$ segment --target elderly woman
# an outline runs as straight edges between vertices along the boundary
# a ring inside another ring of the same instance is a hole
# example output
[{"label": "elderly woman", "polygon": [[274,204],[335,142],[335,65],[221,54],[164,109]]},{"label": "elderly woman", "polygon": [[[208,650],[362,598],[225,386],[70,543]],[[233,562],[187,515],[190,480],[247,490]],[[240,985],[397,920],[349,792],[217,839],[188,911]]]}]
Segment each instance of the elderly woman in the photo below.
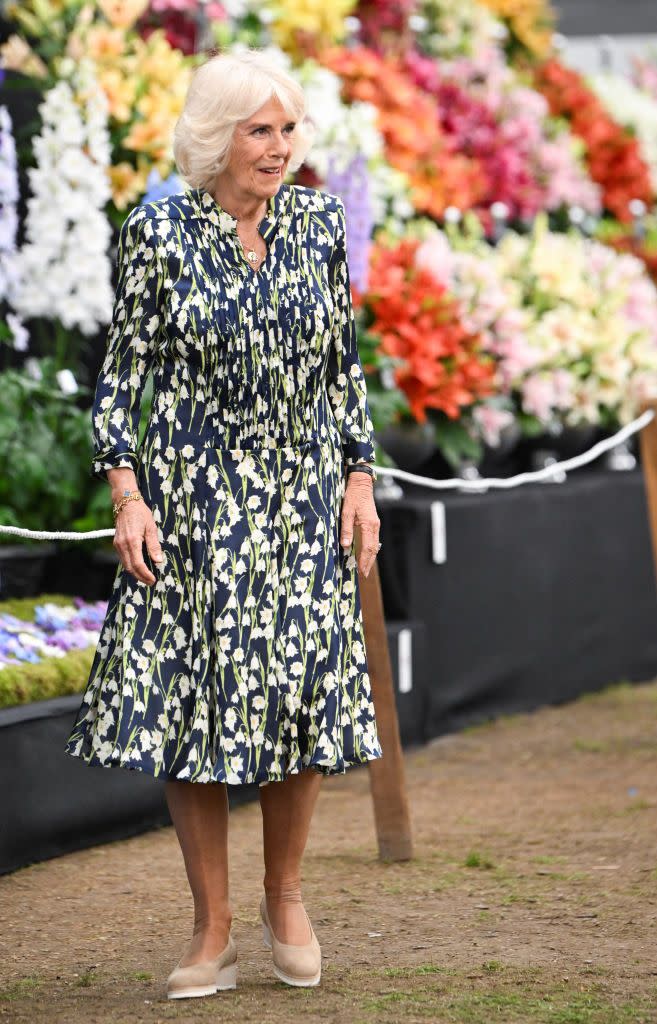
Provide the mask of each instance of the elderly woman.
[{"label": "elderly woman", "polygon": [[[228,784],[258,783],[263,822],[264,891],[260,907],[265,945],[271,948],[275,975],[292,986],[318,984],[322,953],[301,899],[301,863],[321,778],[381,756],[367,668],[357,570],[367,576],[378,550],[379,521],[373,498],[373,430],[357,348],[346,255],[344,206],[336,196],[284,182],[305,157],[312,135],[299,85],[261,52],[213,56],[195,71],[175,136],[175,157],[187,191],[134,209],[120,230],[120,272],[106,356],[98,380],[93,408],[94,454],[92,474],[110,482],[115,514],[114,544],[120,559],[90,678],[65,751],[89,764],[121,766],[162,778],[194,899],[193,938],[166,983],[169,998],[207,995],[236,985],[237,952],[231,929],[227,856]],[[154,381],[152,408],[143,440],[139,445],[140,392],[150,370]],[[352,550],[355,526],[362,532],[358,560]]]}]

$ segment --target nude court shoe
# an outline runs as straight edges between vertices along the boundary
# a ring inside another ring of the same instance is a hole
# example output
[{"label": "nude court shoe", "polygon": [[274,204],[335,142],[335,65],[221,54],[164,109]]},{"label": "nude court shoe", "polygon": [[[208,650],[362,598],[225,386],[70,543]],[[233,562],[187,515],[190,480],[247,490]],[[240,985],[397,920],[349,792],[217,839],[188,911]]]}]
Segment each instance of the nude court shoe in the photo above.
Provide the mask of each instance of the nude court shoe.
[{"label": "nude court shoe", "polygon": [[200,962],[184,967],[176,966],[167,979],[167,998],[187,998],[211,995],[218,991],[236,988],[237,972],[237,948],[231,934],[228,943],[222,952],[215,959]]},{"label": "nude court shoe", "polygon": [[306,913],[311,932],[311,941],[303,945],[286,944],[279,942],[273,933],[267,912],[266,895],[262,895],[260,910],[263,926],[263,941],[266,948],[271,949],[275,973],[278,978],[290,985],[305,987],[315,986],[319,983],[321,975],[321,949],[309,918]]}]

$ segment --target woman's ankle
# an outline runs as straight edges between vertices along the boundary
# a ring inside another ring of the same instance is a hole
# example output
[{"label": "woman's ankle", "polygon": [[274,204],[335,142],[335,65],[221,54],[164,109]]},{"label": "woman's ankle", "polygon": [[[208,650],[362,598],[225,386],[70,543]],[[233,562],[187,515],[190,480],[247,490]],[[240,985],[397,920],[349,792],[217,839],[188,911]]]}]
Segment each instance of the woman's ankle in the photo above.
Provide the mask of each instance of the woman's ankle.
[{"label": "woman's ankle", "polygon": [[227,938],[232,926],[232,911],[228,908],[223,908],[210,915],[195,915],[193,930],[193,935],[220,936],[225,935]]},{"label": "woman's ankle", "polygon": [[267,899],[268,904],[287,904],[302,903],[301,883],[299,878],[291,879],[274,879],[267,876],[263,879],[263,886]]}]

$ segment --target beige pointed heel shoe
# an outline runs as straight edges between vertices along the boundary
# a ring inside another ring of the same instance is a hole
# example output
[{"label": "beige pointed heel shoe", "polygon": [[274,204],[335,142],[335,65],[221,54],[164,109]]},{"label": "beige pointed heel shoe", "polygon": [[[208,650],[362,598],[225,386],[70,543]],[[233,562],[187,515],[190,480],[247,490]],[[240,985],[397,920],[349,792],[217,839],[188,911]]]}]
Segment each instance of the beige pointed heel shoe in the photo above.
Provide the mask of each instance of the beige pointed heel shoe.
[{"label": "beige pointed heel shoe", "polygon": [[263,925],[263,940],[265,947],[271,950],[275,975],[284,982],[292,986],[307,987],[318,985],[321,977],[321,949],[309,918],[306,913],[311,933],[311,941],[303,945],[284,944],[278,941],[273,933],[268,916],[265,895],[263,895],[260,905],[260,912]]},{"label": "beige pointed heel shoe", "polygon": [[237,988],[237,948],[231,934],[228,943],[223,951],[213,960],[201,962],[184,967],[176,966],[167,979],[167,995],[168,999],[181,998],[191,998],[211,995],[219,991]]}]

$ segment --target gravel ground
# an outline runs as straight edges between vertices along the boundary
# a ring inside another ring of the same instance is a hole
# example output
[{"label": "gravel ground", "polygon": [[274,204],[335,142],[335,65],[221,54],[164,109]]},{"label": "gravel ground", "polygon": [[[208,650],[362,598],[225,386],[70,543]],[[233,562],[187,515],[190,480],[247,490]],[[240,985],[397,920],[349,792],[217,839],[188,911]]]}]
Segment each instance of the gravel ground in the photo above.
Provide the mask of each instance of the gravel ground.
[{"label": "gravel ground", "polygon": [[262,947],[258,911],[262,873],[259,805],[234,808],[231,817],[231,885],[240,967],[238,990],[196,1000],[166,1001],[163,983],[184,948],[191,924],[191,906],[180,853],[172,827],[35,865],[0,879],[2,918],[0,1021],[58,1024],[201,1021],[325,1024],[541,1022],[548,1024],[616,1024],[657,1021],[657,770],[657,683],[616,687],[569,704],[503,719],[440,739],[405,756],[415,848],[414,859],[399,864],[378,861],[367,767],[324,779],[305,860],[304,898],[323,950],[323,982],[315,989],[290,989],[272,976],[269,953]]}]

